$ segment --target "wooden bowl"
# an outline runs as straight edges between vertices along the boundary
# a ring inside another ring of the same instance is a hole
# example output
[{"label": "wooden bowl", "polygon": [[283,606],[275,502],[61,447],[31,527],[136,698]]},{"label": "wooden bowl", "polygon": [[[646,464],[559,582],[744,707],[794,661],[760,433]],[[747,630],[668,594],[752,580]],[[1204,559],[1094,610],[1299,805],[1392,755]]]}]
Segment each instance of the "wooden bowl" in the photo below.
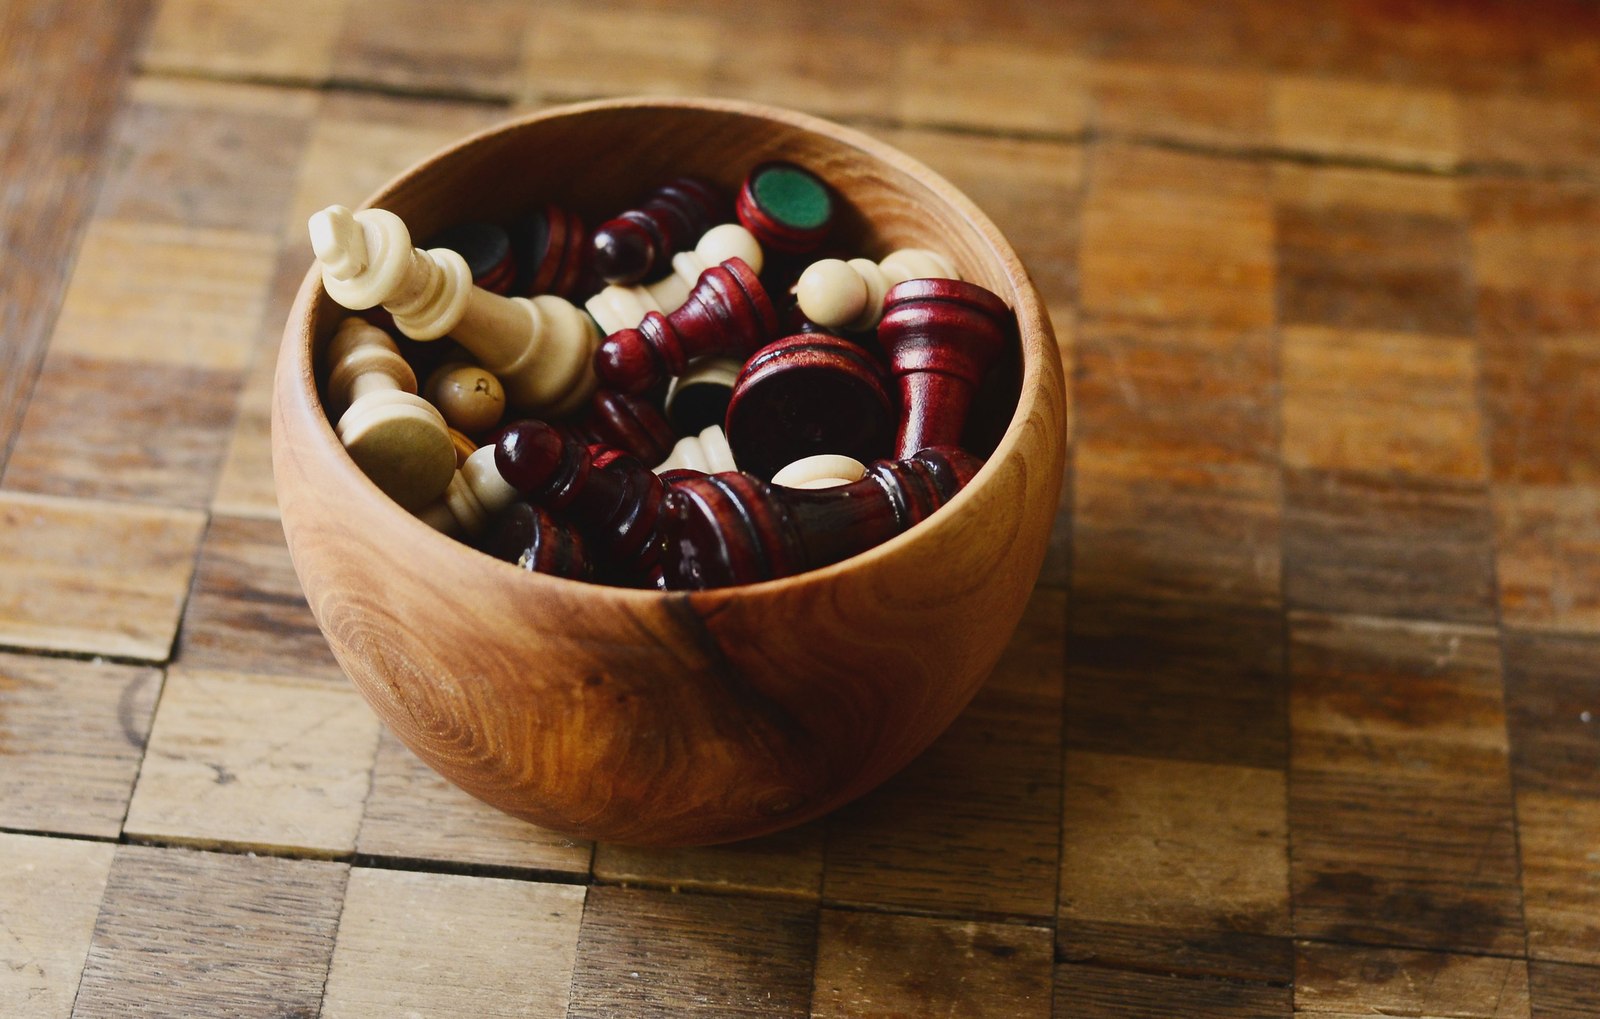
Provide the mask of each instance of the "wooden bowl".
[{"label": "wooden bowl", "polygon": [[1004,649],[1037,579],[1055,514],[1063,467],[1067,414],[1061,363],[1047,317],[1023,265],[992,223],[951,185],[913,159],[862,134],[810,116],[732,101],[647,99],[597,102],[549,110],[470,137],[402,174],[366,202],[401,215],[418,239],[462,219],[504,220],[542,200],[559,200],[594,222],[673,174],[698,174],[734,190],[745,170],[766,159],[793,159],[822,175],[843,199],[847,234],[863,254],[909,245],[936,248],[1016,309],[1021,340],[1020,383],[992,456],[970,485],[935,515],[884,545],[825,569],[763,584],[693,593],[629,590],[531,574],[435,532],[384,496],[344,453],[320,401],[313,366],[344,312],[325,297],[315,272],[307,275],[287,324],[275,381],[272,442],[277,490],[288,548],[314,614],[346,674],[403,744],[472,795],[516,816],[576,837],[655,845],[706,844],[760,835],[811,819],[873,788],[926,748],[966,706]]}]

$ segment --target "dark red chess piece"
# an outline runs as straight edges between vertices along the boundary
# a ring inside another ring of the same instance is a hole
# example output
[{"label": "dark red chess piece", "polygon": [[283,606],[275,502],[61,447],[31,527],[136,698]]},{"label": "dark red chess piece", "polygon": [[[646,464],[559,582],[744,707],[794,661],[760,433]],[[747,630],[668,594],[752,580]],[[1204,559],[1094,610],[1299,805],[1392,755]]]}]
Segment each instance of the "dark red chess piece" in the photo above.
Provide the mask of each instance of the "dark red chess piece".
[{"label": "dark red chess piece", "polygon": [[661,514],[663,583],[670,589],[700,589],[755,582],[788,576],[843,560],[890,538],[930,515],[958,492],[983,464],[979,459],[957,448],[928,448],[903,461],[874,461],[860,481],[827,489],[790,489],[770,485],[744,473],[730,472],[679,481],[667,492]]},{"label": "dark red chess piece", "polygon": [[770,161],[755,166],[746,177],[737,196],[735,205],[737,218],[761,244],[764,251],[792,255],[812,254],[823,244],[833,223],[835,207],[831,190],[819,177],[799,165],[784,161]]},{"label": "dark red chess piece", "polygon": [[583,532],[593,553],[621,580],[650,578],[658,566],[657,524],[663,492],[662,481],[631,456],[619,456],[597,470],[584,444],[562,437],[552,426],[537,420],[523,420],[506,427],[497,439],[495,463],[504,480],[531,502],[549,509],[560,519],[569,520]]},{"label": "dark red chess piece", "polygon": [[838,453],[865,462],[888,456],[896,425],[895,404],[887,388],[883,369],[865,349],[847,339],[823,333],[793,335],[768,344],[751,356],[734,386],[723,428],[739,468],[766,481],[790,462],[819,453]]},{"label": "dark red chess piece", "polygon": [[596,391],[582,417],[570,422],[557,423],[558,432],[587,444],[603,444],[617,448],[635,457],[645,464],[658,464],[668,456],[678,437],[675,430],[658,407],[648,399],[606,389]]},{"label": "dark red chess piece", "polygon": [[508,231],[519,271],[512,292],[519,295],[552,294],[570,298],[578,295],[588,273],[589,236],[580,217],[554,204],[549,204],[517,220]]},{"label": "dark red chess piece", "polygon": [[448,228],[429,238],[423,248],[447,248],[460,254],[467,263],[474,285],[497,294],[506,295],[510,293],[518,275],[517,267],[508,233],[499,226],[477,222],[464,222]]},{"label": "dark red chess piece", "polygon": [[724,354],[744,358],[776,337],[779,325],[776,310],[757,276],[742,259],[733,258],[704,271],[683,305],[668,315],[650,311],[636,329],[623,329],[608,336],[596,351],[595,370],[602,384],[627,393],[640,394],[669,376],[680,375],[691,358],[706,354]]},{"label": "dark red chess piece", "polygon": [[1011,339],[1011,311],[998,296],[976,284],[950,279],[913,279],[892,286],[885,296],[885,311],[877,335],[900,386],[901,422],[895,445],[895,457],[904,458],[927,446],[958,446],[973,394],[986,371]]},{"label": "dark red chess piece", "polygon": [[679,177],[662,186],[638,206],[601,225],[593,235],[593,263],[600,276],[609,284],[630,284],[657,277],[669,271],[673,254],[692,248],[710,227],[727,220],[725,196],[708,183],[691,177]]},{"label": "dark red chess piece", "polygon": [[575,526],[557,520],[546,509],[518,500],[501,513],[480,544],[483,551],[528,570],[572,579],[589,580],[594,573],[581,535]]}]

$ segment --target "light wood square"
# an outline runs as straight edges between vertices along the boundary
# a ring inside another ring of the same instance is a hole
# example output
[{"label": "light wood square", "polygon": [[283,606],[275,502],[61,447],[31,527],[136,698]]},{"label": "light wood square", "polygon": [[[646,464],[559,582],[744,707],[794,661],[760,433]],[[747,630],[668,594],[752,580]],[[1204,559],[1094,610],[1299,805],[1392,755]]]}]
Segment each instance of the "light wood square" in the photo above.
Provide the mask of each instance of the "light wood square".
[{"label": "light wood square", "polygon": [[1286,776],[1279,770],[1069,751],[1066,756],[1061,869],[1058,915],[1061,920],[1109,921],[1158,927],[1210,928],[1222,925],[1230,930],[1262,934],[1287,934],[1289,927]]},{"label": "light wood square", "polygon": [[278,0],[264,5],[257,0],[162,0],[143,58],[145,69],[191,74],[205,73],[221,77],[253,79],[283,79],[310,84],[324,83],[329,77],[334,47],[344,15],[345,0]]},{"label": "light wood square", "polygon": [[727,27],[713,15],[684,10],[605,10],[591,4],[541,4],[531,23],[525,40],[521,90],[524,99],[585,97],[602,94],[702,94],[710,91],[711,78]]},{"label": "light wood square", "polygon": [[661,849],[634,847],[605,843],[597,845],[593,872],[598,879],[615,882],[697,888],[760,894],[778,894],[815,900],[821,891],[825,824],[819,821],[761,838],[717,846]]},{"label": "light wood square", "polygon": [[1448,90],[1404,86],[1383,82],[1291,77],[1275,81],[1271,88],[1271,112],[1276,142],[1287,149],[1323,156],[1376,159],[1441,168],[1453,167],[1460,158],[1460,115],[1458,99]]},{"label": "light wood square", "polygon": [[1600,966],[1600,799],[1519,789],[1516,800],[1524,911],[1526,919],[1529,957]]},{"label": "light wood square", "polygon": [[1084,61],[1055,49],[1037,49],[967,39],[956,42],[910,40],[898,48],[897,112],[903,121],[924,125],[957,125],[991,131],[1012,131],[1059,135],[1077,135],[1086,129],[1088,117],[1087,69]]},{"label": "light wood square", "polygon": [[1464,955],[1374,947],[1335,945],[1304,941],[1297,943],[1294,997],[1296,1015],[1459,1017],[1463,1019],[1528,1019],[1530,1012],[1528,964],[1525,960],[1490,956]]},{"label": "light wood square", "polygon": [[493,1017],[562,1017],[566,1016],[586,888],[498,879],[355,868],[351,871],[322,1007],[323,1018],[411,1015]]},{"label": "light wood square", "polygon": [[0,1014],[35,1019],[66,1019],[70,1014],[116,848],[109,844],[0,833],[0,919]]},{"label": "light wood square", "polygon": [[124,830],[130,834],[199,843],[289,848],[312,853],[344,854],[353,851],[377,743],[378,721],[357,694],[345,684],[286,676],[264,676],[174,668],[170,670]]},{"label": "light wood square", "polygon": [[1174,65],[1099,59],[1091,67],[1096,128],[1103,133],[1133,138],[1178,138],[1210,146],[1259,147],[1270,139],[1267,76],[1255,69]]},{"label": "light wood square", "polygon": [[1600,486],[1504,485],[1493,488],[1498,580],[1501,611],[1507,625],[1537,629],[1600,633]]},{"label": "light wood square", "polygon": [[163,661],[170,652],[193,572],[206,517],[198,511],[136,506],[9,492],[0,493],[0,578],[0,644],[47,650],[111,655],[150,661]]},{"label": "light wood square", "polygon": [[1430,478],[1479,481],[1487,475],[1477,394],[1478,377],[1475,344],[1469,338],[1354,331],[1308,326],[1284,328],[1282,345],[1284,461],[1294,466],[1357,471],[1390,472]]},{"label": "light wood square", "polygon": [[52,351],[114,360],[165,363],[187,367],[242,371],[247,366],[266,290],[273,271],[276,242],[272,237],[248,232],[180,227],[154,223],[96,220],[87,231],[52,340]]}]

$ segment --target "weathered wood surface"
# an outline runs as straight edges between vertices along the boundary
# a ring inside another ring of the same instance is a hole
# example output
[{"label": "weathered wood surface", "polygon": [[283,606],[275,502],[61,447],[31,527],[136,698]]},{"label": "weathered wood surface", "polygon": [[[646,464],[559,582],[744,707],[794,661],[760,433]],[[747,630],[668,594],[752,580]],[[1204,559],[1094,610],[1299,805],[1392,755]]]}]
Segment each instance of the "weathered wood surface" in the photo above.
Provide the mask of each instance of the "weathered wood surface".
[{"label": "weathered wood surface", "polygon": [[[437,3],[386,0],[167,0],[149,5],[0,0],[0,318],[0,1015],[240,1014],[1184,1016],[1401,1015],[1579,1019],[1600,1007],[1600,128],[1599,12],[1578,0],[1488,5],[1383,2],[841,5],[462,2],[442,33]],[[892,782],[830,817],[767,839],[711,849],[643,850],[573,841],[500,815],[426,770],[354,698],[311,620],[285,552],[268,464],[267,408],[280,329],[308,261],[304,219],[329,203],[356,201],[446,141],[551,101],[642,92],[708,94],[772,101],[853,122],[941,171],[991,215],[1021,255],[1050,308],[1069,381],[1076,430],[1045,578],[995,677],[941,741]]]}]

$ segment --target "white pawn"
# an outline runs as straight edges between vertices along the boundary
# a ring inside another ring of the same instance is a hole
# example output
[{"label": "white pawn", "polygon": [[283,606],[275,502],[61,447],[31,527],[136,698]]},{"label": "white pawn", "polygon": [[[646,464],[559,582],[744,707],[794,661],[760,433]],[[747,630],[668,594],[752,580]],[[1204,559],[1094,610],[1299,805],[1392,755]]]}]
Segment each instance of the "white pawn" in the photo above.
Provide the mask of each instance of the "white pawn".
[{"label": "white pawn", "polygon": [[830,488],[858,481],[866,475],[865,466],[856,459],[838,454],[815,454],[792,462],[777,472],[771,479],[772,484],[788,488],[811,489]]},{"label": "white pawn", "polygon": [[668,314],[682,306],[699,277],[706,269],[734,257],[742,258],[758,275],[764,263],[760,245],[752,234],[739,223],[729,223],[710,228],[691,250],[677,253],[672,260],[673,272],[653,283],[629,286],[609,285],[588,300],[585,306],[607,336],[622,329],[636,328],[649,311]]},{"label": "white pawn", "polygon": [[446,422],[439,412],[417,393],[416,377],[387,332],[353,316],[342,323],[327,349],[329,404],[342,409],[335,431],[353,459],[380,489],[409,510],[429,503],[445,489],[455,468],[455,453]]},{"label": "white pawn", "polygon": [[743,359],[712,354],[692,359],[687,365],[682,375],[674,377],[669,383],[664,399],[664,411],[679,431],[688,431],[693,425],[674,416],[675,408],[680,410],[680,399],[697,408],[697,412],[704,413],[707,401],[712,401],[719,408],[718,417],[724,417],[729,397],[744,366]]},{"label": "white pawn", "polygon": [[382,304],[393,316],[397,327],[412,339],[431,340],[449,334],[475,355],[481,365],[501,380],[511,406],[548,417],[573,412],[591,397],[596,385],[592,361],[600,337],[591,319],[575,306],[559,297],[506,298],[473,285],[466,261],[458,253],[442,247],[425,251],[413,247],[405,224],[394,214],[376,208],[357,212],[336,204],[313,215],[308,224],[313,249],[322,266],[323,287],[334,301],[355,311]]},{"label": "white pawn", "polygon": [[440,498],[417,513],[418,517],[437,530],[452,536],[475,537],[485,529],[491,517],[511,504],[519,494],[503,478],[495,463],[495,446],[491,444],[478,448],[454,474]]},{"label": "white pawn", "polygon": [[961,279],[959,272],[951,261],[940,253],[924,249],[906,248],[894,251],[877,263],[863,257],[849,260],[827,259],[814,263],[803,272],[794,289],[800,310],[810,321],[829,328],[841,328],[847,331],[862,331],[874,327],[882,316],[886,292],[893,286],[910,279],[936,278]]},{"label": "white pawn", "polygon": [[721,426],[713,424],[702,430],[698,436],[688,436],[678,440],[666,459],[654,468],[655,473],[660,474],[672,469],[685,468],[710,474],[738,470],[733,455]]}]

